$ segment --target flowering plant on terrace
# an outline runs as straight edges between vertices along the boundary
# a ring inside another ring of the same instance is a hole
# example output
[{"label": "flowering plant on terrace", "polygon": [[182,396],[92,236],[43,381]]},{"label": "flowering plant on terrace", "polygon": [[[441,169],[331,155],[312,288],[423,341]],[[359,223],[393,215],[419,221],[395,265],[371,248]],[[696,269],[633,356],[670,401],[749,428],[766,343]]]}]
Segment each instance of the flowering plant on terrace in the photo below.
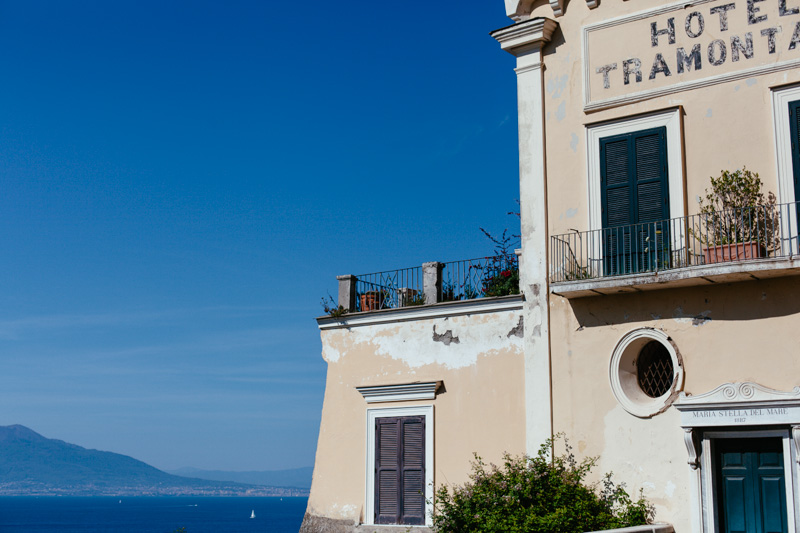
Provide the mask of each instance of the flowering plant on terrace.
[{"label": "flowering plant on terrace", "polygon": [[482,289],[485,296],[502,296],[515,294],[519,294],[519,273],[518,260],[515,254],[511,256],[496,256],[489,258],[483,280],[482,285]]},{"label": "flowering plant on terrace", "polygon": [[480,228],[483,233],[495,244],[495,255],[487,259],[484,269],[481,289],[485,296],[503,296],[515,294],[519,294],[519,267],[518,258],[514,252],[514,247],[519,244],[519,235],[508,235],[508,229],[504,230],[500,237],[495,237],[484,229]]}]

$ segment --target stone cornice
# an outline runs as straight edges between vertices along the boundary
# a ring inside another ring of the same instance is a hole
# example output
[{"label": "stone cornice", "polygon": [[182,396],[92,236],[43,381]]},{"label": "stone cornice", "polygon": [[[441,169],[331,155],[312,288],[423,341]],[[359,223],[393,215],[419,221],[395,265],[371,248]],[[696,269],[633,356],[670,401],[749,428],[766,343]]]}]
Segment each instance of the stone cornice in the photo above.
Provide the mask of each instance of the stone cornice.
[{"label": "stone cornice", "polygon": [[777,391],[752,382],[741,382],[739,383],[726,383],[707,393],[694,396],[681,393],[674,405],[679,411],[683,411],[695,409],[728,408],[745,407],[750,408],[765,405],[783,404],[792,405],[800,405],[800,386],[794,387],[792,391]]},{"label": "stone cornice", "polygon": [[[528,19],[535,4],[534,0],[505,0],[506,13],[508,17],[517,22]],[[564,7],[567,0],[548,0],[550,5],[553,10],[554,16],[559,17],[564,14]],[[587,6],[591,9],[596,8],[599,4],[599,0],[586,0]]]},{"label": "stone cornice", "polygon": [[435,399],[436,393],[443,383],[442,381],[436,381],[432,382],[421,382],[404,384],[355,387],[363,396],[367,403],[420,400],[431,400]]},{"label": "stone cornice", "polygon": [[521,310],[523,306],[523,295],[514,295],[512,296],[479,298],[472,300],[449,302],[382,310],[378,311],[347,314],[341,317],[335,317],[323,316],[316,319],[320,330],[389,324],[410,321],[431,319],[476,314]]},{"label": "stone cornice", "polygon": [[516,56],[524,53],[533,48],[540,47],[545,43],[549,42],[555,29],[559,25],[554,20],[543,18],[535,18],[493,31],[489,34],[500,43],[502,49]]}]

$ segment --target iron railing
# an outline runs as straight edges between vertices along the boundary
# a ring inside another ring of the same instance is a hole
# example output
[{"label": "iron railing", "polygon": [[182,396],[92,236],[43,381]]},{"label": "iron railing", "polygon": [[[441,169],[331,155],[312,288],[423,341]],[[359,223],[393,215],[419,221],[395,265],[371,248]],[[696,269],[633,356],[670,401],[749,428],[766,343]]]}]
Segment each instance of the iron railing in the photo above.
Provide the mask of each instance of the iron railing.
[{"label": "iron railing", "polygon": [[500,296],[519,293],[519,272],[517,255],[510,254],[444,263],[439,263],[440,267],[438,273],[442,289],[439,297],[432,301],[426,300],[422,267],[416,267],[366,274],[355,276],[355,308],[351,312],[371,311],[451,301],[466,300],[491,296]]},{"label": "iron railing", "polygon": [[650,273],[683,268],[689,266],[770,258],[791,257],[798,254],[798,202],[729,209],[658,221],[550,236],[550,282],[559,282],[602,278],[641,273]]},{"label": "iron railing", "polygon": [[368,311],[408,306],[421,304],[423,290],[421,267],[408,268],[360,275],[356,276],[356,311]]},{"label": "iron railing", "polygon": [[466,300],[491,296],[500,296],[519,293],[519,274],[518,259],[515,254],[507,254],[445,263],[442,270],[442,301],[453,301]]}]

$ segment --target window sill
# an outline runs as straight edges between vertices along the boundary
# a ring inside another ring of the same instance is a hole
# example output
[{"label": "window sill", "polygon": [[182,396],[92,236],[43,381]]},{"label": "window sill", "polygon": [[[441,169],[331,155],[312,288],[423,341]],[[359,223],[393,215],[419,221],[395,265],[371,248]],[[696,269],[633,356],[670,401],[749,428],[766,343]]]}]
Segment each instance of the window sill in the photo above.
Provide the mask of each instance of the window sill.
[{"label": "window sill", "polygon": [[693,266],[661,272],[648,273],[584,280],[551,283],[549,292],[569,299],[594,296],[641,292],[654,290],[700,286],[800,275],[800,256],[777,258],[766,258],[744,261]]}]

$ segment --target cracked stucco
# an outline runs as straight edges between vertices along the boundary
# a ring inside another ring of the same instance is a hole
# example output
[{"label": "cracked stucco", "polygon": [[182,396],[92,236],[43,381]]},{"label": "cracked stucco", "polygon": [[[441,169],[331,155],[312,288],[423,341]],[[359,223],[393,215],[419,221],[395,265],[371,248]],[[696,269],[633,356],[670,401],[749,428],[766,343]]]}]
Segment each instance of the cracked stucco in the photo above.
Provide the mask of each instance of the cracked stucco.
[{"label": "cracked stucco", "polygon": [[521,325],[521,311],[511,311],[498,313],[430,319],[383,325],[364,326],[348,329],[331,330],[323,333],[324,337],[322,356],[328,363],[335,363],[346,357],[348,352],[370,346],[376,355],[403,361],[408,367],[415,368],[427,365],[440,365],[450,369],[462,368],[474,365],[480,356],[489,356],[511,350],[522,351],[523,341],[521,336],[507,334],[513,329]]}]

